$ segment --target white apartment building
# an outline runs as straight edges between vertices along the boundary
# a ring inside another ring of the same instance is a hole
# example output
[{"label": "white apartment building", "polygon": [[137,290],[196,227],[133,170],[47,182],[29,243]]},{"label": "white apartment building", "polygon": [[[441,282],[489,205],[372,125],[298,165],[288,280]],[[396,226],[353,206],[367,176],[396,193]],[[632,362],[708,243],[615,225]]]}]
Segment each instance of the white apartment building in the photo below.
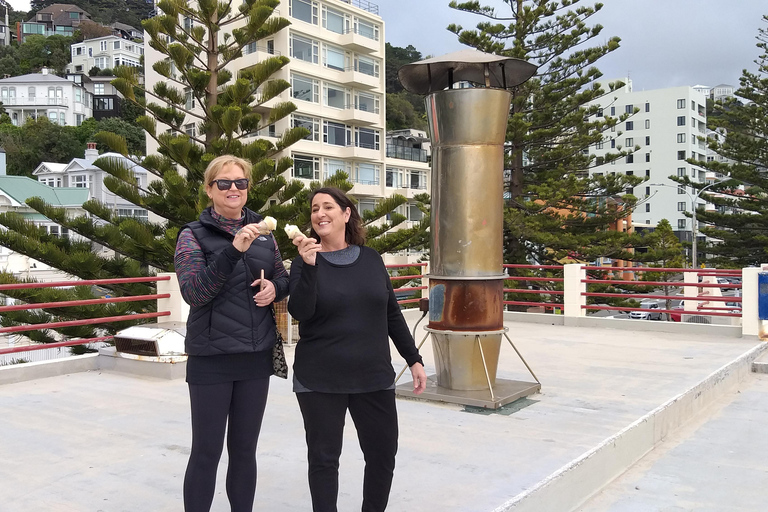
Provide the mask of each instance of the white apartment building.
[{"label": "white apartment building", "polygon": [[704,162],[707,154],[706,97],[689,86],[633,92],[631,80],[625,79],[626,86],[604,96],[599,102],[604,116],[616,117],[626,112],[639,111],[607,133],[604,141],[589,149],[599,158],[620,148],[639,148],[632,154],[608,164],[597,167],[589,173],[621,173],[644,177],[645,181],[630,191],[636,195],[640,201],[633,214],[633,225],[654,227],[662,219],[667,219],[682,239],[691,240],[692,221],[683,214],[692,211],[695,194],[692,189],[683,187],[669,179],[670,175],[687,176],[694,181],[703,182],[707,180],[706,171],[699,166],[689,164],[685,159],[693,159]]},{"label": "white apartment building", "polygon": [[[273,138],[294,126],[304,126],[311,132],[309,136],[293,145],[281,155],[293,157],[295,164],[287,177],[304,181],[307,185],[313,180],[321,180],[339,170],[346,172],[354,184],[351,194],[358,200],[361,211],[373,208],[377,200],[397,192],[411,198],[417,193],[429,191],[429,165],[425,156],[387,159],[385,108],[385,56],[384,23],[378,12],[378,6],[365,0],[282,0],[274,14],[290,20],[291,25],[268,39],[253,43],[244,50],[244,56],[235,62],[231,71],[235,72],[273,55],[285,55],[291,59],[290,63],[274,76],[289,81],[291,88],[269,102],[261,111],[267,116],[271,107],[282,101],[292,101],[298,108],[291,116],[262,131],[259,136]],[[146,45],[146,83],[148,89],[163,78],[151,69],[154,62],[165,57]],[[421,217],[411,203],[402,208],[402,213],[414,222]],[[195,134],[197,122],[191,118],[185,128],[188,134]],[[148,138],[147,155],[156,151],[156,142]],[[194,101],[189,94],[187,107],[194,108]],[[412,173],[419,173],[414,182],[410,177]]]},{"label": "white apartment building", "polygon": [[50,73],[45,67],[41,73],[36,73],[0,79],[0,99],[13,124],[17,126],[22,125],[27,117],[36,118],[40,116],[47,116],[51,122],[58,124],[79,126],[87,118],[92,116],[92,101],[91,94],[87,92],[83,85]]},{"label": "white apartment building", "polygon": [[125,39],[115,35],[110,35],[82,41],[71,45],[71,61],[67,67],[67,73],[88,73],[94,66],[103,69],[112,69],[119,65],[135,67],[140,67],[141,58],[144,53],[144,47],[143,43]]}]

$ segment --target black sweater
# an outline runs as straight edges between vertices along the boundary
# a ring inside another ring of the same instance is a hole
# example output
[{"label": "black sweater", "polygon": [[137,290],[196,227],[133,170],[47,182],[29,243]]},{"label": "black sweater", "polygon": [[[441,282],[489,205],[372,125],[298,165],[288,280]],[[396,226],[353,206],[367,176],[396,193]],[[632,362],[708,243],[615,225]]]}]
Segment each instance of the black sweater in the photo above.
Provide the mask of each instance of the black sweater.
[{"label": "black sweater", "polygon": [[422,361],[396,300],[390,280],[381,258],[372,248],[362,247],[360,255],[355,262],[347,265],[333,264],[321,257],[317,257],[315,266],[305,265],[301,258],[296,258],[291,267],[289,287],[290,295],[288,310],[299,322],[300,339],[296,347],[294,367],[295,376],[301,384],[314,391],[332,393],[352,393],[378,391],[389,388],[394,381],[388,338],[392,339],[398,351],[409,366]]}]

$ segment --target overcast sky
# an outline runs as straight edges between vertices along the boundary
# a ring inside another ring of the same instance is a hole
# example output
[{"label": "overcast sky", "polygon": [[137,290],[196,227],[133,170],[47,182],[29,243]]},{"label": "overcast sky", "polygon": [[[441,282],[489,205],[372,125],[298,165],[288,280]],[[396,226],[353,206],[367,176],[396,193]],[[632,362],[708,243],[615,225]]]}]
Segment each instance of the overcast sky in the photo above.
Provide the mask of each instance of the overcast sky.
[{"label": "overcast sky", "polygon": [[[606,79],[631,77],[635,91],[698,84],[713,86],[724,83],[736,85],[743,69],[755,70],[754,60],[759,56],[755,37],[759,27],[768,29],[768,23],[762,22],[762,15],[768,15],[768,0],[603,0],[604,7],[592,20],[590,26],[599,23],[604,27],[597,43],[615,35],[622,39],[620,48],[598,61],[597,65]],[[404,47],[411,44],[423,55],[437,56],[464,48],[446,28],[451,22],[473,29],[483,18],[450,9],[448,0],[369,0],[379,6],[379,12],[385,23],[385,40],[395,46]],[[508,15],[510,8],[501,0],[481,0],[481,4],[496,7],[499,14]],[[29,10],[29,0],[9,0],[14,9]],[[593,1],[583,1],[582,5],[594,5]]]},{"label": "overcast sky", "polygon": [[[761,21],[763,15],[768,15],[768,0],[603,0],[604,8],[588,22],[590,26],[600,24],[604,29],[594,42],[600,43],[613,36],[621,37],[620,48],[596,62],[606,79],[631,77],[635,91],[698,84],[712,86],[725,83],[737,86],[743,69],[756,70],[755,60],[759,54],[755,38],[759,27],[768,29],[768,23]],[[423,55],[437,56],[464,48],[446,28],[452,22],[468,29],[487,19],[448,8],[449,0],[370,0],[379,5],[380,14],[385,22],[385,40],[394,46],[403,47],[411,44]],[[480,0],[481,5],[497,7],[497,14],[509,15],[509,7],[500,0]],[[578,5],[595,5],[593,1],[584,1]]]}]

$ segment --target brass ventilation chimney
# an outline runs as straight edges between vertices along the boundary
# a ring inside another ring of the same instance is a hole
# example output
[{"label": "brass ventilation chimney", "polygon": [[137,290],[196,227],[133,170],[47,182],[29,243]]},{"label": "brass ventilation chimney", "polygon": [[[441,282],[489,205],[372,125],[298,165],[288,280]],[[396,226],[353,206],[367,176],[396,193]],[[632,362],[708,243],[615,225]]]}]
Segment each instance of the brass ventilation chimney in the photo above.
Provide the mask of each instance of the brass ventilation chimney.
[{"label": "brass ventilation chimney", "polygon": [[[527,81],[537,71],[535,66],[522,60],[487,54],[473,50],[465,50],[403,66],[398,73],[400,81],[408,91],[424,95],[432,142],[431,231],[431,250],[429,282],[429,323],[426,329],[431,336],[437,371],[422,397],[451,402],[495,408],[538,391],[540,383],[501,380],[496,378],[502,336],[506,336],[503,320],[503,190],[504,146],[512,93],[506,89]],[[404,384],[397,393],[410,394]],[[454,88],[458,84],[469,87]]]}]

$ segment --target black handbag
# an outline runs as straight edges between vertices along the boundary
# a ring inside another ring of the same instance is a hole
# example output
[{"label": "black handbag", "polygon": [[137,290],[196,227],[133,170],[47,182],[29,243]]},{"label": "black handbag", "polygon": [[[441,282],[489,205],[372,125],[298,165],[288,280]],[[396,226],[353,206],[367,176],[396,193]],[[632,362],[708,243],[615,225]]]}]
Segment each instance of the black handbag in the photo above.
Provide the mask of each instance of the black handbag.
[{"label": "black handbag", "polygon": [[276,330],[276,341],[272,351],[272,356],[274,375],[287,380],[288,368],[283,345],[284,343],[283,337],[278,327],[275,312],[273,307],[270,307],[275,324]]}]

